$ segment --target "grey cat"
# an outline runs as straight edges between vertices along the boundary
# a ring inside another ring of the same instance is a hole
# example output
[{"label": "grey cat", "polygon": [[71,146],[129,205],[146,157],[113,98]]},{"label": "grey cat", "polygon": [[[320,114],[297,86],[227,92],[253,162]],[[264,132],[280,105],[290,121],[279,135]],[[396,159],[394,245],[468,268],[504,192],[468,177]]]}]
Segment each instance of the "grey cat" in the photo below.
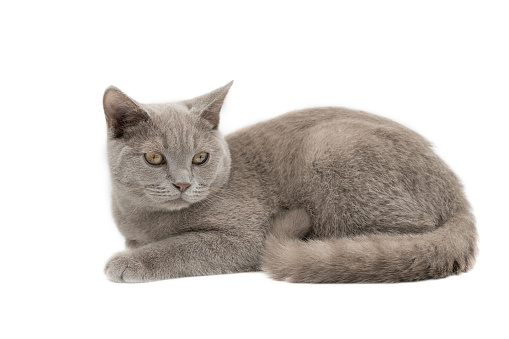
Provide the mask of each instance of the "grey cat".
[{"label": "grey cat", "polygon": [[194,99],[166,104],[139,104],[114,87],[107,88],[103,100],[108,128],[108,154],[112,183],[112,206],[114,218],[120,231],[126,239],[126,250],[115,254],[104,267],[107,277],[114,282],[143,282],[180,277],[264,270],[274,279],[308,283],[399,282],[441,278],[469,270],[475,262],[477,237],[474,219],[458,178],[432,150],[428,141],[416,133],[390,120],[360,111],[330,107],[308,109],[292,112],[238,131],[225,137],[218,131],[220,109],[232,83]]}]

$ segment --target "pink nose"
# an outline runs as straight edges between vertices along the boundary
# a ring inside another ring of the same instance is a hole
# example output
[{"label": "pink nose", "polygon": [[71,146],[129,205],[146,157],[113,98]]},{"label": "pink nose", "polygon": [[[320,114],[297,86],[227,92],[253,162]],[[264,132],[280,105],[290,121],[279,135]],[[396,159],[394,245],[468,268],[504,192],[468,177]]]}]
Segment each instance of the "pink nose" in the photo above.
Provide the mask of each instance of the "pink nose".
[{"label": "pink nose", "polygon": [[181,191],[179,192],[184,192],[190,185],[190,183],[174,183],[173,185]]}]

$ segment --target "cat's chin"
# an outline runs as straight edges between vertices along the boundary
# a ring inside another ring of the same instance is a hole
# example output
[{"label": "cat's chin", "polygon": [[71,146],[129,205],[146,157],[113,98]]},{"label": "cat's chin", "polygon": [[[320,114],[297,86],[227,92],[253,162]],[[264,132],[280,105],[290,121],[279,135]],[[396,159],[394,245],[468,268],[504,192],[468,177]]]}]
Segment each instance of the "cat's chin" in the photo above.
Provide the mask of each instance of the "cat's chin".
[{"label": "cat's chin", "polygon": [[179,211],[187,208],[192,204],[190,203],[186,203],[188,204],[177,206],[167,206],[167,209],[170,211]]},{"label": "cat's chin", "polygon": [[192,203],[185,200],[181,198],[177,198],[177,199],[165,202],[160,204],[166,209],[170,211],[178,211],[189,207]]}]

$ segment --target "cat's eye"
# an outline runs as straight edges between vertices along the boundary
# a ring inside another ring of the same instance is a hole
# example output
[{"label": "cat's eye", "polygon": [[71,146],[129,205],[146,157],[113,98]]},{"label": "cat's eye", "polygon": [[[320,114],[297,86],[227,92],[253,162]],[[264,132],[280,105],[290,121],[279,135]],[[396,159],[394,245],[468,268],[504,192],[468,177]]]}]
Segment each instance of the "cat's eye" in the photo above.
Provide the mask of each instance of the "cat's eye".
[{"label": "cat's eye", "polygon": [[200,165],[205,163],[207,160],[209,156],[209,153],[205,152],[202,152],[195,154],[193,157],[192,163],[196,165]]},{"label": "cat's eye", "polygon": [[149,153],[145,153],[144,156],[147,162],[152,165],[160,165],[164,163],[164,159],[163,155],[157,152],[147,152]]}]

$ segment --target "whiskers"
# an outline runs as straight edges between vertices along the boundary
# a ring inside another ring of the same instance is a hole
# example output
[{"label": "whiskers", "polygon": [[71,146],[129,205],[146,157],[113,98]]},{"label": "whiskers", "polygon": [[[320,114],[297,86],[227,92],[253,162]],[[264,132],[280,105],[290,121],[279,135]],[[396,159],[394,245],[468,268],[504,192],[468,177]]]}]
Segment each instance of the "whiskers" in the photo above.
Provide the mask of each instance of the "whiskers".
[{"label": "whiskers", "polygon": [[209,195],[209,187],[201,184],[198,184],[198,185],[190,187],[190,190],[186,191],[185,195],[185,199],[193,203],[201,201]]},{"label": "whiskers", "polygon": [[175,189],[160,185],[148,185],[144,187],[144,188],[146,192],[147,193],[152,196],[164,198],[175,199],[180,196],[180,192],[176,190]]},{"label": "whiskers", "polygon": [[193,185],[187,190],[183,194],[172,186],[153,184],[143,186],[130,184],[132,185],[124,185],[124,187],[131,191],[144,201],[149,202],[149,201],[172,205],[172,200],[175,200],[175,204],[179,205],[187,203],[192,204],[200,202],[207,206],[212,206],[215,202],[238,199],[236,195],[223,188],[215,186],[209,186],[201,184]]}]

